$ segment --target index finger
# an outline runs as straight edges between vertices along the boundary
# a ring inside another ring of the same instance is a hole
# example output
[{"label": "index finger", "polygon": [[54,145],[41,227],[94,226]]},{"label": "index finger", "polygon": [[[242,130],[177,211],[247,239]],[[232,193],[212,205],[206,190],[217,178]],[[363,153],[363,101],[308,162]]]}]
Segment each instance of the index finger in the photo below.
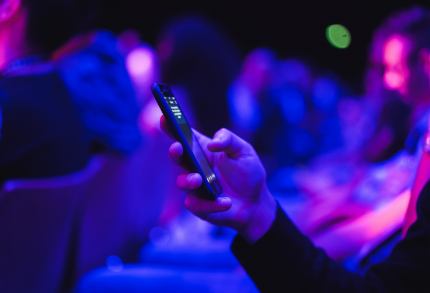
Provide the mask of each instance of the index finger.
[{"label": "index finger", "polygon": [[246,156],[255,155],[255,152],[252,146],[244,140],[225,128],[222,128],[215,134],[213,139],[207,145],[210,151],[217,152],[224,151],[228,156],[232,158],[236,158]]},{"label": "index finger", "polygon": [[188,194],[184,204],[187,209],[194,214],[202,219],[206,219],[208,215],[215,213],[223,212],[228,210],[232,207],[232,202],[230,198],[226,197],[219,197],[214,201],[207,200],[199,198],[191,194]]},{"label": "index finger", "polygon": [[175,139],[175,138],[172,131],[171,130],[163,114],[160,118],[160,127],[164,133],[170,137],[170,138]]}]

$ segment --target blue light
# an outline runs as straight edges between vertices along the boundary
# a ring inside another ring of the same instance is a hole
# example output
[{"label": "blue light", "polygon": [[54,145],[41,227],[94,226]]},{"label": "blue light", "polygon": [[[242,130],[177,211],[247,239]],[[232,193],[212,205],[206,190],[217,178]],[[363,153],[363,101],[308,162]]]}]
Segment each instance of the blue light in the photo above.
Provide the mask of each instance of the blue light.
[{"label": "blue light", "polygon": [[108,269],[114,272],[118,272],[122,271],[124,266],[122,261],[118,256],[112,255],[107,258],[106,263]]},{"label": "blue light", "polygon": [[331,80],[327,78],[321,78],[316,80],[313,87],[313,100],[315,107],[321,111],[328,111],[333,110],[336,106],[339,94],[339,90],[337,85]]},{"label": "blue light", "polygon": [[305,100],[303,94],[299,90],[294,87],[287,87],[282,89],[277,92],[279,101],[281,106],[281,109],[284,119],[292,124],[296,124],[300,123],[306,114],[306,105]]}]

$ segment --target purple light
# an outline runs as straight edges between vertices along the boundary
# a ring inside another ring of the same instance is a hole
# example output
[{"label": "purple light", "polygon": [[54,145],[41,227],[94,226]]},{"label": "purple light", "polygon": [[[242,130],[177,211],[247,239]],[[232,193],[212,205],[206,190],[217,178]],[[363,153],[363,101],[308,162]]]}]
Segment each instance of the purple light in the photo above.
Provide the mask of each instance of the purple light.
[{"label": "purple light", "polygon": [[130,75],[134,79],[139,79],[146,78],[150,75],[152,75],[152,70],[154,66],[154,54],[151,49],[144,47],[139,47],[134,49],[127,55],[126,62],[126,66]]},{"label": "purple light", "polygon": [[260,127],[262,118],[258,103],[257,103],[256,99],[251,92],[247,87],[240,83],[236,82],[230,88],[228,94],[230,113],[235,124],[243,128],[250,130],[254,130]]},{"label": "purple light", "polygon": [[142,110],[139,116],[139,125],[141,129],[145,130],[145,132],[150,132],[159,131],[160,129],[159,122],[162,115],[162,113],[155,100],[154,99],[150,99],[145,105]]},{"label": "purple light", "polygon": [[329,111],[335,108],[336,106],[339,94],[339,89],[335,82],[327,78],[320,78],[315,81],[313,88],[313,96],[312,96],[314,104],[316,108],[322,111]]},{"label": "purple light", "polygon": [[286,120],[293,124],[297,124],[301,122],[305,116],[307,111],[306,106],[305,99],[302,93],[297,88],[293,87],[287,87],[279,91],[279,96],[282,113]]},{"label": "purple light", "polygon": [[311,84],[312,80],[311,74],[308,67],[304,64],[298,60],[293,59],[289,59],[280,62],[278,68],[278,74],[274,77],[279,80],[277,82],[282,84],[286,83],[289,84],[293,84],[302,88],[309,88]]}]

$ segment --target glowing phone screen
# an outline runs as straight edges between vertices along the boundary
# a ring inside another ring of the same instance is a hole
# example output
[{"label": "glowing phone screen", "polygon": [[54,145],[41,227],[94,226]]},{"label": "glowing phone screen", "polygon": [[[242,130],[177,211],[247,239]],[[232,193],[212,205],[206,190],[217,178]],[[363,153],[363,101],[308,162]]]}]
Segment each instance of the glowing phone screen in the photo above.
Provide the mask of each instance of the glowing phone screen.
[{"label": "glowing phone screen", "polygon": [[164,98],[169,106],[174,116],[190,147],[202,170],[205,176],[208,183],[213,182],[216,178],[216,177],[198,141],[192,131],[188,123],[183,114],[181,109],[171,91],[164,87],[160,85],[161,92],[163,93]]}]

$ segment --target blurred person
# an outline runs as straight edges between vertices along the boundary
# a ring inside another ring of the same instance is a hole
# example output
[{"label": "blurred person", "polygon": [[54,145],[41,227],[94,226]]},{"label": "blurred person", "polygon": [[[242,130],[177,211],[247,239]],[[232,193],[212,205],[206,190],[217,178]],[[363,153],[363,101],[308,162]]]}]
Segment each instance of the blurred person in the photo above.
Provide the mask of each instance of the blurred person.
[{"label": "blurred person", "polygon": [[59,73],[69,92],[76,108],[90,136],[95,151],[99,152],[103,150],[125,155],[130,154],[138,147],[141,141],[137,121],[139,110],[138,102],[126,67],[124,54],[120,50],[121,41],[112,33],[105,30],[94,30],[76,36],[54,52],[52,58],[55,70]]},{"label": "blurred person", "polygon": [[[166,178],[173,178],[179,174],[179,170],[170,164],[168,158],[159,153],[170,143],[161,132],[159,126],[159,117],[161,113],[150,91],[150,85],[160,79],[160,66],[157,54],[153,48],[140,40],[139,34],[133,30],[126,30],[116,37],[110,32],[99,30],[77,36],[54,53],[56,66],[70,91],[87,129],[98,138],[97,142],[103,142],[102,150],[115,155],[120,155],[122,171],[118,175],[118,182],[126,187],[127,193],[110,198],[100,197],[91,204],[90,215],[94,213],[101,217],[109,217],[107,213],[99,213],[103,209],[117,212],[117,217],[110,232],[104,235],[93,228],[93,232],[99,239],[110,238],[109,244],[103,245],[103,249],[99,249],[98,254],[92,253],[94,261],[80,270],[81,274],[95,267],[104,265],[104,260],[111,254],[118,256],[124,263],[137,262],[138,252],[144,243],[151,240],[150,234],[167,225],[181,212],[184,194],[176,189],[174,184],[166,184]],[[120,201],[121,206],[113,206]]]},{"label": "blurred person", "polygon": [[307,65],[311,75],[312,79],[309,86],[310,90],[305,90],[294,83],[284,85],[284,89],[280,90],[277,98],[281,106],[284,118],[289,124],[289,133],[284,144],[289,144],[292,151],[292,156],[297,158],[296,166],[300,164],[303,165],[319,155],[331,152],[344,146],[345,142],[342,136],[339,114],[337,108],[338,104],[344,100],[348,89],[334,73],[322,72]]},{"label": "blurred person", "polygon": [[[363,165],[364,169],[375,163],[383,163],[405,149],[405,154],[414,157],[418,140],[426,128],[429,97],[429,88],[427,64],[425,53],[428,49],[426,33],[430,26],[428,22],[429,16],[427,10],[418,7],[396,12],[389,16],[375,33],[373,37],[365,83],[367,93],[364,100],[360,103],[350,103],[340,105],[342,110],[341,116],[344,121],[352,118],[345,115],[344,109],[356,117],[366,117],[367,122],[356,118],[354,123],[361,126],[361,132],[365,133],[362,143],[338,156],[338,160],[349,161],[357,165]],[[318,159],[321,165],[336,160],[336,156],[329,156],[328,160]],[[370,123],[371,119],[377,119],[376,123]],[[357,133],[357,129],[352,132]]]},{"label": "blurred person", "polygon": [[[0,5],[2,18],[0,24],[0,68],[2,77],[0,81],[0,105],[4,110],[3,138],[0,143],[0,181],[13,178],[45,177],[66,174],[84,168],[91,156],[91,145],[78,113],[64,84],[58,74],[52,72],[52,64],[48,63],[49,54],[74,34],[86,29],[89,21],[93,18],[93,11],[87,11],[77,18],[78,4],[72,2],[46,1],[4,0]],[[56,11],[56,13],[47,13],[47,11]]]},{"label": "blurred person", "polygon": [[254,50],[246,56],[243,62],[241,72],[234,82],[230,86],[228,94],[228,103],[230,115],[233,123],[232,128],[243,137],[251,139],[253,134],[261,127],[263,120],[263,115],[261,105],[267,97],[267,89],[272,77],[273,72],[276,61],[276,55],[272,50],[264,48],[260,48]]},{"label": "blurred person", "polygon": [[[229,112],[232,119],[232,129],[243,137],[252,142],[260,156],[267,170],[274,170],[278,165],[279,154],[280,148],[277,147],[287,131],[285,122],[284,123],[279,105],[274,102],[271,96],[270,87],[278,61],[275,51],[268,48],[259,48],[250,52],[246,57],[243,62],[240,74],[230,86],[228,93]],[[290,149],[282,149],[283,157],[292,158]]]},{"label": "blurred person", "polygon": [[[409,9],[398,11],[389,16],[375,33],[372,44],[372,50],[369,57],[369,66],[366,83],[368,91],[368,99],[374,99],[375,108],[379,107],[377,120],[373,135],[366,140],[361,158],[366,163],[383,163],[384,161],[393,160],[402,161],[401,157],[409,157],[410,168],[415,169],[419,159],[418,142],[427,127],[428,114],[430,110],[430,88],[429,79],[430,73],[428,65],[430,43],[428,41],[428,36],[430,32],[430,11],[420,7],[413,7]],[[409,186],[412,180],[410,174],[408,182]],[[375,71],[379,71],[379,75],[375,75]],[[370,82],[370,74],[374,80]]]},{"label": "blurred person", "polygon": [[[379,162],[389,158],[404,147],[406,142],[408,150],[412,153],[419,136],[415,131],[410,132],[422,117],[426,115],[429,109],[430,95],[428,59],[430,45],[428,41],[428,36],[430,29],[430,12],[424,8],[417,6],[397,12],[387,18],[374,34],[372,50],[369,57],[369,67],[365,84],[372,99],[381,100],[380,104],[379,117],[374,135],[369,142],[365,155],[367,160],[373,162]],[[420,128],[426,129],[425,121]]]},{"label": "blurred person", "polygon": [[[293,219],[299,224],[301,231],[312,238],[318,245],[322,245],[331,256],[340,259],[344,258],[335,245],[317,242],[325,235],[335,235],[337,230],[346,229],[349,222],[386,207],[411,187],[421,154],[418,141],[427,127],[430,88],[429,82],[427,38],[430,26],[428,10],[417,7],[395,13],[388,17],[375,33],[369,58],[370,63],[366,78],[367,97],[359,103],[350,101],[340,105],[342,109],[354,114],[361,133],[365,133],[362,142],[343,150],[317,158],[305,169],[293,174],[300,191],[311,197],[304,212],[299,218]],[[356,239],[357,247],[368,241],[363,231],[362,237]],[[350,255],[359,252],[351,245]],[[372,118],[379,117],[377,123],[369,123]],[[346,117],[346,112],[340,114],[344,122]],[[339,238],[337,242],[341,239],[346,243],[352,240]]]},{"label": "blurred person", "polygon": [[282,167],[293,168],[308,161],[319,154],[331,151],[342,146],[344,142],[341,134],[339,117],[336,107],[338,102],[344,98],[345,88],[333,74],[319,73],[308,64],[297,59],[278,60],[274,52],[269,49],[260,48],[253,51],[245,58],[241,74],[231,86],[229,92],[229,107],[233,122],[233,129],[250,141],[259,155],[270,177],[273,172]]},{"label": "blurred person", "polygon": [[137,125],[138,108],[136,104],[131,84],[127,77],[122,57],[115,51],[109,48],[114,41],[112,36],[107,33],[87,33],[98,14],[98,1],[60,1],[4,0],[1,4],[3,18],[0,24],[0,68],[2,77],[0,83],[0,104],[7,114],[4,118],[3,139],[0,143],[0,182],[12,178],[35,178],[59,176],[82,169],[88,162],[94,153],[106,150],[124,154],[132,152],[140,142],[140,136]]},{"label": "blurred person", "polygon": [[[0,5],[0,106],[3,111],[2,138],[0,142],[0,179],[2,183],[10,179],[24,179],[49,178],[76,173],[86,167],[94,155],[102,153],[110,165],[102,170],[108,173],[115,167],[113,173],[123,171],[110,182],[117,188],[121,188],[121,184],[127,184],[127,193],[106,195],[93,192],[79,203],[79,208],[70,206],[74,231],[70,237],[70,250],[62,257],[71,261],[64,264],[61,280],[55,278],[53,273],[35,269],[38,264],[32,263],[22,255],[13,255],[2,262],[0,281],[1,292],[49,292],[48,288],[58,285],[70,291],[78,277],[89,270],[105,264],[106,257],[112,254],[118,255],[125,262],[135,261],[140,248],[147,239],[150,227],[157,224],[168,184],[163,184],[171,169],[163,170],[163,163],[158,170],[159,159],[150,153],[157,147],[156,143],[142,144],[142,136],[138,124],[139,106],[125,66],[124,57],[117,47],[118,39],[109,32],[92,30],[92,25],[98,13],[97,1],[63,0],[1,0]],[[33,243],[27,243],[34,248],[52,246],[35,237]],[[136,179],[140,174],[150,172],[160,174],[148,180]],[[14,238],[2,237],[2,247],[10,247]],[[56,219],[52,219],[52,225],[44,227],[47,233],[55,229]],[[15,218],[26,220],[24,211]],[[146,188],[136,196],[137,186]],[[56,208],[55,203],[49,202],[52,209]],[[23,231],[14,231],[18,237]],[[57,252],[53,249],[51,256]],[[152,168],[141,168],[146,165]],[[130,172],[134,167],[136,172]]]},{"label": "blurred person", "polygon": [[[374,51],[371,59],[374,70],[379,70],[383,67],[383,75],[378,77],[385,89],[397,95],[398,111],[390,118],[393,122],[381,129],[382,135],[385,139],[388,150],[397,144],[402,144],[406,152],[414,156],[417,169],[416,182],[420,181],[419,187],[413,186],[411,193],[411,201],[408,208],[408,215],[413,214],[416,201],[419,193],[426,180],[422,179],[425,167],[426,149],[422,150],[419,142],[427,142],[426,131],[428,127],[428,115],[430,111],[430,43],[428,39],[430,32],[430,10],[419,6],[415,6],[409,9],[398,11],[389,17],[378,30],[374,37]],[[403,236],[407,229],[416,218],[416,215],[406,217],[403,232]],[[398,136],[397,132],[403,133],[399,142]],[[418,166],[419,158],[423,158]],[[399,122],[405,122],[400,127]]]},{"label": "blurred person", "polygon": [[[367,122],[363,121],[358,123],[363,125],[361,132],[364,132],[363,142],[347,154],[357,163],[378,163],[391,158],[405,147],[409,153],[413,154],[419,137],[426,128],[429,96],[428,75],[425,53],[428,48],[426,35],[429,28],[428,19],[428,10],[416,6],[412,8],[395,12],[386,19],[373,35],[364,84],[366,92],[362,100],[357,103],[348,102],[340,106],[342,110],[340,113],[344,120],[348,119],[344,114],[343,110],[354,111],[352,115],[357,117],[357,111],[361,111],[360,117],[366,117]],[[371,119],[378,120],[375,122],[369,123]],[[364,149],[364,152],[358,152],[357,149]]]},{"label": "blurred person", "polygon": [[[388,259],[372,266],[364,277],[350,272],[328,257],[323,250],[315,247],[309,239],[300,232],[282,210],[266,186],[266,173],[255,151],[251,145],[226,129],[220,129],[212,139],[195,132],[206,155],[216,171],[218,179],[223,187],[223,195],[214,201],[204,200],[193,193],[201,184],[203,179],[199,174],[187,173],[180,175],[177,179],[177,187],[187,191],[185,206],[197,216],[213,224],[232,228],[238,232],[231,246],[232,251],[255,283],[261,292],[282,292],[287,291],[308,292],[427,292],[427,277],[430,272],[429,252],[428,248],[430,241],[429,201],[430,183],[427,183],[421,192],[416,209],[418,218],[408,231],[405,238],[394,249]],[[173,163],[181,165],[182,145],[176,141],[169,149],[169,155]],[[166,122],[162,117],[161,124],[166,133],[170,133]]]},{"label": "blurred person", "polygon": [[188,121],[206,133],[212,136],[219,127],[229,127],[231,122],[228,110],[227,93],[230,85],[239,73],[240,59],[236,45],[222,29],[205,17],[198,15],[185,15],[172,20],[166,24],[160,33],[156,47],[161,63],[162,81],[172,86],[173,90],[180,100],[182,107],[186,110]]}]

